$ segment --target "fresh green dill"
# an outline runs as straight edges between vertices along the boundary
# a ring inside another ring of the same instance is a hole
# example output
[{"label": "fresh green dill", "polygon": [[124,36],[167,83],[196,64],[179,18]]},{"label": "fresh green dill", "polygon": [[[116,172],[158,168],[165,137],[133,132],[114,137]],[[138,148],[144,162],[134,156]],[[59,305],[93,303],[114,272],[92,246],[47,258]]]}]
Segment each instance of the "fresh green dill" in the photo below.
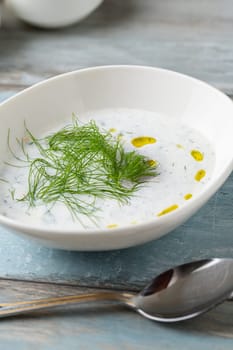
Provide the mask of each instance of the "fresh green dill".
[{"label": "fresh green dill", "polygon": [[15,189],[10,189],[12,190],[9,190],[12,200],[16,199],[15,198]]},{"label": "fresh green dill", "polygon": [[75,218],[79,214],[83,214],[89,216],[97,211],[96,198],[109,198],[118,200],[121,203],[127,203],[133,194],[146,182],[147,178],[156,176],[156,165],[151,165],[148,158],[134,151],[126,152],[124,148],[121,140],[105,130],[100,130],[93,120],[86,124],[81,124],[73,116],[72,123],[56,132],[41,139],[36,138],[25,125],[25,130],[31,143],[36,147],[38,153],[38,157],[30,157],[26,151],[24,142],[17,140],[17,144],[21,147],[25,159],[22,159],[15,155],[10,146],[9,138],[10,133],[8,133],[8,144],[10,151],[18,161],[22,161],[28,165],[28,186],[27,193],[19,200],[28,202],[30,206],[34,206],[39,202],[48,205],[52,205],[59,201],[65,204]]}]

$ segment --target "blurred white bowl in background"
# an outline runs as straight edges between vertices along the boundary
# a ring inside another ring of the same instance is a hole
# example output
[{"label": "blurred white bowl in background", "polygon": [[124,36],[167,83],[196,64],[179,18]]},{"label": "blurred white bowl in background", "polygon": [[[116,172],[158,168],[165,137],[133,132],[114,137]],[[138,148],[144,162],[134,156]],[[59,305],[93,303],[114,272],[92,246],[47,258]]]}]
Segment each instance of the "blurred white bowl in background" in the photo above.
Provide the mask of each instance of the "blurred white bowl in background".
[{"label": "blurred white bowl in background", "polygon": [[39,27],[50,28],[55,28],[67,26],[75,23],[81,20],[87,16],[97,8],[104,0],[6,0],[6,4],[12,9],[16,16],[28,23]]}]

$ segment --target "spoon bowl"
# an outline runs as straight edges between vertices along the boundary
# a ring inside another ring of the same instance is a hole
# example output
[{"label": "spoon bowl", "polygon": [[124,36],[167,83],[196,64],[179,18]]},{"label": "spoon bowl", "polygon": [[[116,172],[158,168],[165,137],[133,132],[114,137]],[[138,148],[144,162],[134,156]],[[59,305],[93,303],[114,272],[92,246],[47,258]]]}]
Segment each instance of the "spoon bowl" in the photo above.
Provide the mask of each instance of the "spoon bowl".
[{"label": "spoon bowl", "polygon": [[207,259],[189,263],[175,267],[163,273],[157,277],[136,297],[134,302],[137,309],[142,315],[148,318],[159,321],[170,322],[179,321],[195,317],[205,312],[228,299],[232,293],[233,287],[233,259]]},{"label": "spoon bowl", "polygon": [[138,312],[143,316],[152,320],[163,322],[173,322],[185,320],[195,317],[213,308],[226,300],[230,300],[232,296],[233,286],[233,259],[209,259],[201,260],[185,264],[172,268],[156,277],[137,295],[131,293],[117,292],[102,292],[52,298],[28,301],[19,301],[15,303],[5,303],[0,304],[0,317],[6,317],[37,310],[48,309],[57,306],[93,301],[111,301],[118,302]]}]

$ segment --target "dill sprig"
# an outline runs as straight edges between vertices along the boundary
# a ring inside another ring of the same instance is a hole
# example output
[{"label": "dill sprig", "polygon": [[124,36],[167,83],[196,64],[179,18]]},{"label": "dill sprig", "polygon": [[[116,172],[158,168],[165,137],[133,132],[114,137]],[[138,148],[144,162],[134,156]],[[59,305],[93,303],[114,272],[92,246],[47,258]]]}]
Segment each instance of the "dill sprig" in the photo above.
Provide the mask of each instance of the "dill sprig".
[{"label": "dill sprig", "polygon": [[[89,215],[94,214],[97,209],[96,204],[96,198],[109,198],[118,200],[121,203],[127,203],[136,190],[145,182],[147,178],[156,176],[156,166],[151,165],[148,158],[134,151],[126,152],[120,139],[113,137],[111,133],[100,129],[94,121],[81,125],[74,117],[72,123],[56,132],[41,139],[36,138],[25,125],[25,129],[29,137],[31,142],[37,149],[39,156],[34,158],[29,156],[22,141],[17,143],[21,146],[25,158],[23,162],[28,164],[29,169],[28,174],[28,189],[26,195],[19,199],[19,200],[28,202],[30,206],[34,206],[39,202],[52,205],[59,201],[65,204],[75,218],[79,214]],[[14,158],[21,160],[18,156]]]}]

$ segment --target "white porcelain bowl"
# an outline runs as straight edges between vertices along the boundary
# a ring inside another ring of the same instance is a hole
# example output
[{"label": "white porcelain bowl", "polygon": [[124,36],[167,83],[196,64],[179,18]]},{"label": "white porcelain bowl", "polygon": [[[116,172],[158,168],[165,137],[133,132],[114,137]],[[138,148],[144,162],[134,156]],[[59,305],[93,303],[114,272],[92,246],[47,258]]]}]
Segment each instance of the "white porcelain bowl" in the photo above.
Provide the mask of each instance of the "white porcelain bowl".
[{"label": "white porcelain bowl", "polygon": [[[222,93],[205,83],[181,74],[161,69],[136,66],[108,66],[85,69],[61,75],[38,84],[16,95],[0,105],[0,160],[1,164],[6,160],[8,149],[6,140],[9,128],[12,136],[23,137],[24,133],[24,120],[37,137],[66,121],[74,111],[80,116],[96,111],[94,115],[101,114],[103,109],[118,111],[122,108],[130,112],[129,123],[135,124],[134,116],[138,110],[142,112],[141,127],[142,134],[155,133],[158,140],[154,147],[161,166],[160,170],[161,174],[158,178],[154,188],[148,195],[148,201],[138,205],[139,213],[145,211],[145,216],[151,209],[150,198],[154,198],[153,206],[157,208],[152,216],[138,222],[123,223],[112,229],[100,228],[92,228],[87,230],[76,225],[52,227],[41,226],[36,223],[14,218],[14,213],[5,216],[1,211],[0,223],[15,232],[36,240],[48,246],[64,249],[79,250],[103,250],[123,248],[143,243],[157,238],[176,228],[183,223],[207,202],[210,197],[214,194],[227,178],[233,169],[233,140],[232,136],[233,128],[233,105],[230,99]],[[205,149],[201,150],[207,160],[211,160],[210,169],[204,181],[194,181],[194,171],[208,167],[208,163],[196,162],[190,154],[192,143],[194,148],[199,148],[195,143],[195,133],[207,140],[211,151]],[[154,126],[147,123],[147,113],[158,113],[168,133],[167,137],[160,132],[159,122]],[[165,205],[174,204],[174,197],[179,205],[178,209],[171,212],[166,215],[158,216],[159,210],[165,209]],[[194,194],[190,200],[183,200],[185,180],[190,185]],[[184,165],[183,159],[191,164],[191,170]],[[173,153],[166,151],[166,142],[171,148]],[[121,124],[116,120],[117,125],[112,125],[121,130]],[[177,132],[177,141],[170,142]],[[113,224],[117,220],[112,211]],[[122,217],[127,208],[122,207]],[[173,162],[169,163],[170,157],[174,157]],[[182,141],[178,140],[182,134]],[[108,118],[105,112],[106,122]],[[163,181],[167,181],[166,187]],[[105,211],[103,206],[103,216]]]},{"label": "white porcelain bowl", "polygon": [[11,8],[18,17],[28,23],[39,27],[50,28],[54,28],[67,26],[75,23],[81,20],[87,16],[97,8],[101,4],[103,0],[6,0],[7,5]]}]

